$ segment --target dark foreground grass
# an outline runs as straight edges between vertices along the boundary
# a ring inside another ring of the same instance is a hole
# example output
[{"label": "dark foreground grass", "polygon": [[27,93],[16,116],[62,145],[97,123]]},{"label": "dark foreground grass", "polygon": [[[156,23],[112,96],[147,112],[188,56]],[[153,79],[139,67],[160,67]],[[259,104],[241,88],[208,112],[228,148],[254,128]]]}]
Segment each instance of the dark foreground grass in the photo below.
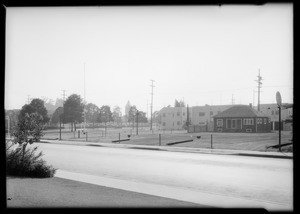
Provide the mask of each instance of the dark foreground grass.
[{"label": "dark foreground grass", "polygon": [[26,177],[39,178],[46,178],[53,177],[56,171],[56,169],[49,165],[42,159],[43,153],[41,152],[37,153],[37,147],[28,147],[23,151],[21,146],[16,147],[10,143],[6,143],[6,171],[7,175],[14,176]]}]

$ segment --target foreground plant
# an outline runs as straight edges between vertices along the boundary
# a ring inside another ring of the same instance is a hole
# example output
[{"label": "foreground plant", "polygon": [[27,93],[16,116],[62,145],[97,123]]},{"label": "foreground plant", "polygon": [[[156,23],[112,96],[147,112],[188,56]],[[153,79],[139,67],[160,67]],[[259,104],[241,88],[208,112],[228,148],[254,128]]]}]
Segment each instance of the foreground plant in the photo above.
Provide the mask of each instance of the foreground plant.
[{"label": "foreground plant", "polygon": [[[12,140],[10,145],[9,141],[6,145],[6,154],[7,158],[6,160],[7,174],[17,176],[40,177],[53,177],[55,173],[56,169],[51,166],[47,166],[45,161],[40,157],[43,155],[41,151],[36,155],[37,147],[32,148],[27,148],[27,145],[35,142],[39,142],[41,137],[43,136],[43,119],[40,115],[36,113],[31,114],[25,114],[25,116],[19,120],[18,124],[14,129],[12,135]],[[15,144],[18,145],[17,148],[13,148]]]}]

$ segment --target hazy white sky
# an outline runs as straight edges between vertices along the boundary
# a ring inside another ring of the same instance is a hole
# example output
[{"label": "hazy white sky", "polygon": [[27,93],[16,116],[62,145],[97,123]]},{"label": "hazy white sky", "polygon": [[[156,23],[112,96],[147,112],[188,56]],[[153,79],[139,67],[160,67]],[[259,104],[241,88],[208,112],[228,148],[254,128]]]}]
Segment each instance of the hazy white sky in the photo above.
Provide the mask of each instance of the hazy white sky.
[{"label": "hazy white sky", "polygon": [[[5,109],[21,108],[27,101],[27,94],[32,98],[47,97],[53,99],[62,98],[62,90],[66,90],[67,96],[75,93],[84,96],[84,62],[85,64],[85,79],[86,101],[94,103],[100,107],[103,105],[120,106],[123,112],[128,100],[139,109],[146,112],[151,100],[151,79],[155,80],[153,103],[155,111],[167,105],[174,105],[174,99],[183,100],[190,106],[210,104],[209,105],[231,104],[233,98],[235,104],[246,104],[253,103],[253,90],[257,91],[257,77],[259,68],[263,79],[261,98],[261,103],[275,103],[277,90],[281,93],[283,102],[293,102],[293,4],[268,4],[261,6],[168,6],[126,7],[83,7],[7,8],[6,29]],[[255,106],[257,103],[257,93],[255,93]]]}]

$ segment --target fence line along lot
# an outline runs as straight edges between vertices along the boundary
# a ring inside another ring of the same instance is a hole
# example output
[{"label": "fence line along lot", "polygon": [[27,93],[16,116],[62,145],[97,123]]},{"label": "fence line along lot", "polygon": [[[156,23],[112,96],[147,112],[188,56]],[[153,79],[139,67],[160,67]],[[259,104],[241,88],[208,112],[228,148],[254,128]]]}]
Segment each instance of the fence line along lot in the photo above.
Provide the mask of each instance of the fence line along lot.
[{"label": "fence line along lot", "polygon": [[[127,141],[121,141],[120,143],[124,144],[147,145],[159,145],[159,133],[161,136],[161,145],[165,146],[169,143],[194,139],[192,140],[194,141],[177,144],[174,146],[183,147],[206,148],[211,148],[211,142],[214,149],[236,149],[241,150],[264,151],[266,150],[266,146],[269,146],[278,144],[278,131],[267,133],[227,133],[211,132],[189,133],[185,130],[168,131],[156,130],[151,131],[149,128],[140,128],[137,133],[136,129],[126,127],[124,128],[107,128],[106,133],[104,128],[87,129],[87,136],[80,131],[72,132],[68,129],[62,129],[61,138],[62,140],[81,141],[96,142],[106,143],[111,143],[112,141],[119,140],[119,133],[120,135],[120,139],[131,139]],[[59,129],[55,130],[45,130],[43,139],[59,139]],[[292,138],[292,131],[281,131],[281,144],[290,143]],[[278,149],[269,148],[268,151],[273,151]],[[200,136],[200,139],[196,138]]]}]

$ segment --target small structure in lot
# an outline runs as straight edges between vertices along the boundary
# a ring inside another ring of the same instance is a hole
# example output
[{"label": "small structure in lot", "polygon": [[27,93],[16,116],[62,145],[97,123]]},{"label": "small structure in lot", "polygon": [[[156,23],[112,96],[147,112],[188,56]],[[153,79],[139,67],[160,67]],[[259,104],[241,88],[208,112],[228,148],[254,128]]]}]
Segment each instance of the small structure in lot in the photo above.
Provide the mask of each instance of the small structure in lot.
[{"label": "small structure in lot", "polygon": [[261,133],[270,132],[271,130],[270,118],[265,114],[257,111],[250,106],[246,105],[235,105],[230,108],[214,116],[214,132],[250,132]]}]

